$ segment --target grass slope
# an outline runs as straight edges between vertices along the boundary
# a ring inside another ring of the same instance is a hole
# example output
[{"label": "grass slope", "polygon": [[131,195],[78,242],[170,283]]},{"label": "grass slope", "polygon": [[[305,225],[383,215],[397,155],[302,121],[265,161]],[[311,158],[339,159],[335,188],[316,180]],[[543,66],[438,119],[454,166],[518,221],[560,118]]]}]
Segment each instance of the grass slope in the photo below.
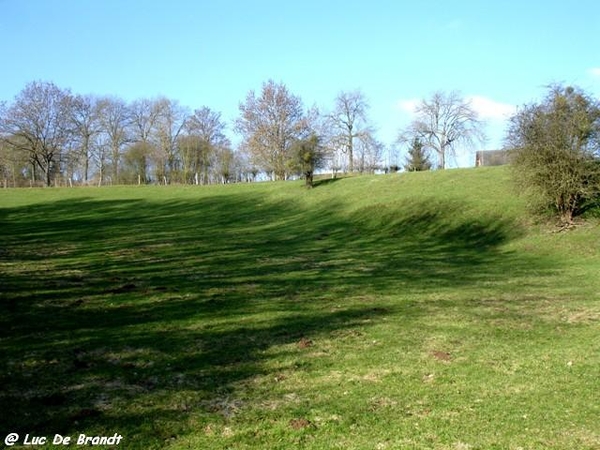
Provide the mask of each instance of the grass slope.
[{"label": "grass slope", "polygon": [[512,192],[506,168],[488,168],[325,180],[308,192],[298,182],[202,187],[129,187],[0,191],[0,387],[0,438],[11,432],[41,436],[123,435],[122,449],[234,448],[455,449],[591,449],[600,447],[600,329],[600,227],[594,221],[567,233],[556,233],[523,219],[524,203]]}]

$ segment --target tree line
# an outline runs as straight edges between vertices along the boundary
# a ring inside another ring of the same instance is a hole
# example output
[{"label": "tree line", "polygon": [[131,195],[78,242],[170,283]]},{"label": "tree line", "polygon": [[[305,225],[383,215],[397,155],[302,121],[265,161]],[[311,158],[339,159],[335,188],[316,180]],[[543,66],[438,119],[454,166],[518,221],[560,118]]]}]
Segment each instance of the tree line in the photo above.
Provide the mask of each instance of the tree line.
[{"label": "tree line", "polygon": [[205,107],[190,112],[176,101],[167,98],[141,99],[128,103],[117,97],[100,97],[74,94],[49,82],[31,82],[19,93],[11,104],[4,104],[0,110],[0,169],[5,180],[11,180],[13,185],[42,184],[49,186],[56,184],[102,184],[181,182],[207,183],[230,178],[236,162],[230,143],[224,133],[225,126],[219,113]]},{"label": "tree line", "polygon": [[[368,121],[368,104],[361,91],[341,92],[336,99],[335,110],[323,115],[315,108],[305,109],[300,98],[290,93],[285,85],[268,80],[258,94],[251,90],[239,106],[240,114],[232,129],[242,137],[242,143],[234,149],[226,134],[227,126],[220,113],[205,106],[192,110],[168,98],[139,99],[129,103],[120,98],[73,94],[69,89],[63,89],[50,82],[31,82],[11,102],[0,104],[0,172],[5,184],[13,186],[70,184],[113,184],[180,183],[203,184],[255,180],[260,176],[270,179],[287,179],[307,172],[307,161],[313,166],[310,172],[322,167],[334,171],[349,171],[372,172],[380,166],[384,146],[375,139]],[[298,154],[298,148],[306,148],[311,141],[313,155],[307,159]]]},{"label": "tree line", "polygon": [[[417,118],[388,149],[388,162],[383,163],[386,146],[375,137],[375,128],[369,117],[369,104],[361,90],[339,92],[329,112],[321,112],[317,107],[305,108],[300,98],[289,91],[285,84],[267,80],[258,92],[251,90],[239,105],[239,115],[231,129],[243,139],[235,149],[226,135],[227,126],[220,113],[205,106],[192,110],[166,97],[138,99],[129,103],[118,97],[75,94],[50,82],[31,82],[10,102],[0,103],[0,174],[5,186],[96,184],[190,183],[195,184],[224,183],[234,181],[253,181],[260,177],[275,180],[301,176],[310,179],[315,171],[372,173],[377,170],[426,170],[434,165],[428,160],[430,152],[437,155],[437,168],[446,168],[446,155],[455,151],[457,145],[472,143],[482,137],[482,124],[473,108],[456,93],[435,93],[431,99],[423,100],[417,109]],[[402,164],[397,161],[397,146],[409,146],[408,159]]]}]

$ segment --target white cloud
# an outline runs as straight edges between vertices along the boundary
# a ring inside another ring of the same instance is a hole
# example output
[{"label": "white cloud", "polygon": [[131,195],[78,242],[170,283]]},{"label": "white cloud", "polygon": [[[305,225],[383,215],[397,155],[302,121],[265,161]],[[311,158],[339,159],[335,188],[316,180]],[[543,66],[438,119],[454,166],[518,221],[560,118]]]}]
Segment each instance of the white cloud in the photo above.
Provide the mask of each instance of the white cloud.
[{"label": "white cloud", "polygon": [[[497,102],[487,97],[474,95],[465,97],[482,119],[497,120],[502,120],[506,119],[515,113],[516,109],[515,105]],[[418,99],[406,99],[400,100],[396,103],[397,110],[413,115],[422,100]]]},{"label": "white cloud", "polygon": [[415,113],[417,107],[421,101],[422,100],[416,99],[407,99],[405,100],[401,100],[397,102],[397,107],[399,110],[413,114]]},{"label": "white cloud", "polygon": [[596,67],[588,70],[588,73],[593,76],[596,77],[600,77],[600,67]]},{"label": "white cloud", "polygon": [[471,104],[471,105],[478,113],[482,119],[498,120],[502,120],[506,119],[515,113],[516,109],[516,105],[498,102],[486,97],[473,95],[466,98]]}]

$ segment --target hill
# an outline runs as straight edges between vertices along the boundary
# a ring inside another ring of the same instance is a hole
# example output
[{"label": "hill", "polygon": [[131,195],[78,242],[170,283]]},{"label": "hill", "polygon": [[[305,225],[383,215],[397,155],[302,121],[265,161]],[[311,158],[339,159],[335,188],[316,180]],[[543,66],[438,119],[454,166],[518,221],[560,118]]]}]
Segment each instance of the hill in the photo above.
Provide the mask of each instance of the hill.
[{"label": "hill", "polygon": [[301,182],[213,186],[174,186],[0,190],[0,215],[3,237],[0,247],[1,312],[0,317],[0,402],[4,404],[0,430],[39,436],[123,436],[123,448],[432,448],[436,449],[513,448],[591,449],[600,446],[598,387],[600,298],[600,227],[591,221],[569,232],[557,233],[526,218],[524,202],[513,192],[506,167],[319,180],[315,189],[303,190]]}]

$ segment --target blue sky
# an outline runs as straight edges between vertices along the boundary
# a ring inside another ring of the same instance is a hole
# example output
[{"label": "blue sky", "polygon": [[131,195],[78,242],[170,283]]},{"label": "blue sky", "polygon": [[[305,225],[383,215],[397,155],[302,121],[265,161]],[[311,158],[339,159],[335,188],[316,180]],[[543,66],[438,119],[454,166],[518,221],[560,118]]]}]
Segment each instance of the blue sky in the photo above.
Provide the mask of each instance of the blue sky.
[{"label": "blue sky", "polygon": [[[390,145],[399,130],[410,122],[413,104],[437,90],[459,90],[486,119],[489,139],[484,148],[500,147],[506,118],[517,106],[541,98],[545,85],[554,82],[576,84],[598,97],[600,93],[600,4],[597,0],[565,1],[378,1],[344,1],[306,0],[299,2],[261,0],[253,1],[0,0],[0,52],[3,62],[0,71],[0,100],[10,101],[31,80],[47,80],[80,94],[116,95],[127,100],[164,95],[194,109],[205,105],[220,112],[229,123],[238,116],[238,106],[250,89],[260,90],[261,84],[269,79],[285,83],[291,92],[301,97],[306,107],[314,104],[327,111],[339,91],[361,89],[371,104],[370,117],[377,128],[379,139]],[[471,157],[462,155],[458,164],[469,164]],[[237,140],[229,126],[230,138]]]}]

